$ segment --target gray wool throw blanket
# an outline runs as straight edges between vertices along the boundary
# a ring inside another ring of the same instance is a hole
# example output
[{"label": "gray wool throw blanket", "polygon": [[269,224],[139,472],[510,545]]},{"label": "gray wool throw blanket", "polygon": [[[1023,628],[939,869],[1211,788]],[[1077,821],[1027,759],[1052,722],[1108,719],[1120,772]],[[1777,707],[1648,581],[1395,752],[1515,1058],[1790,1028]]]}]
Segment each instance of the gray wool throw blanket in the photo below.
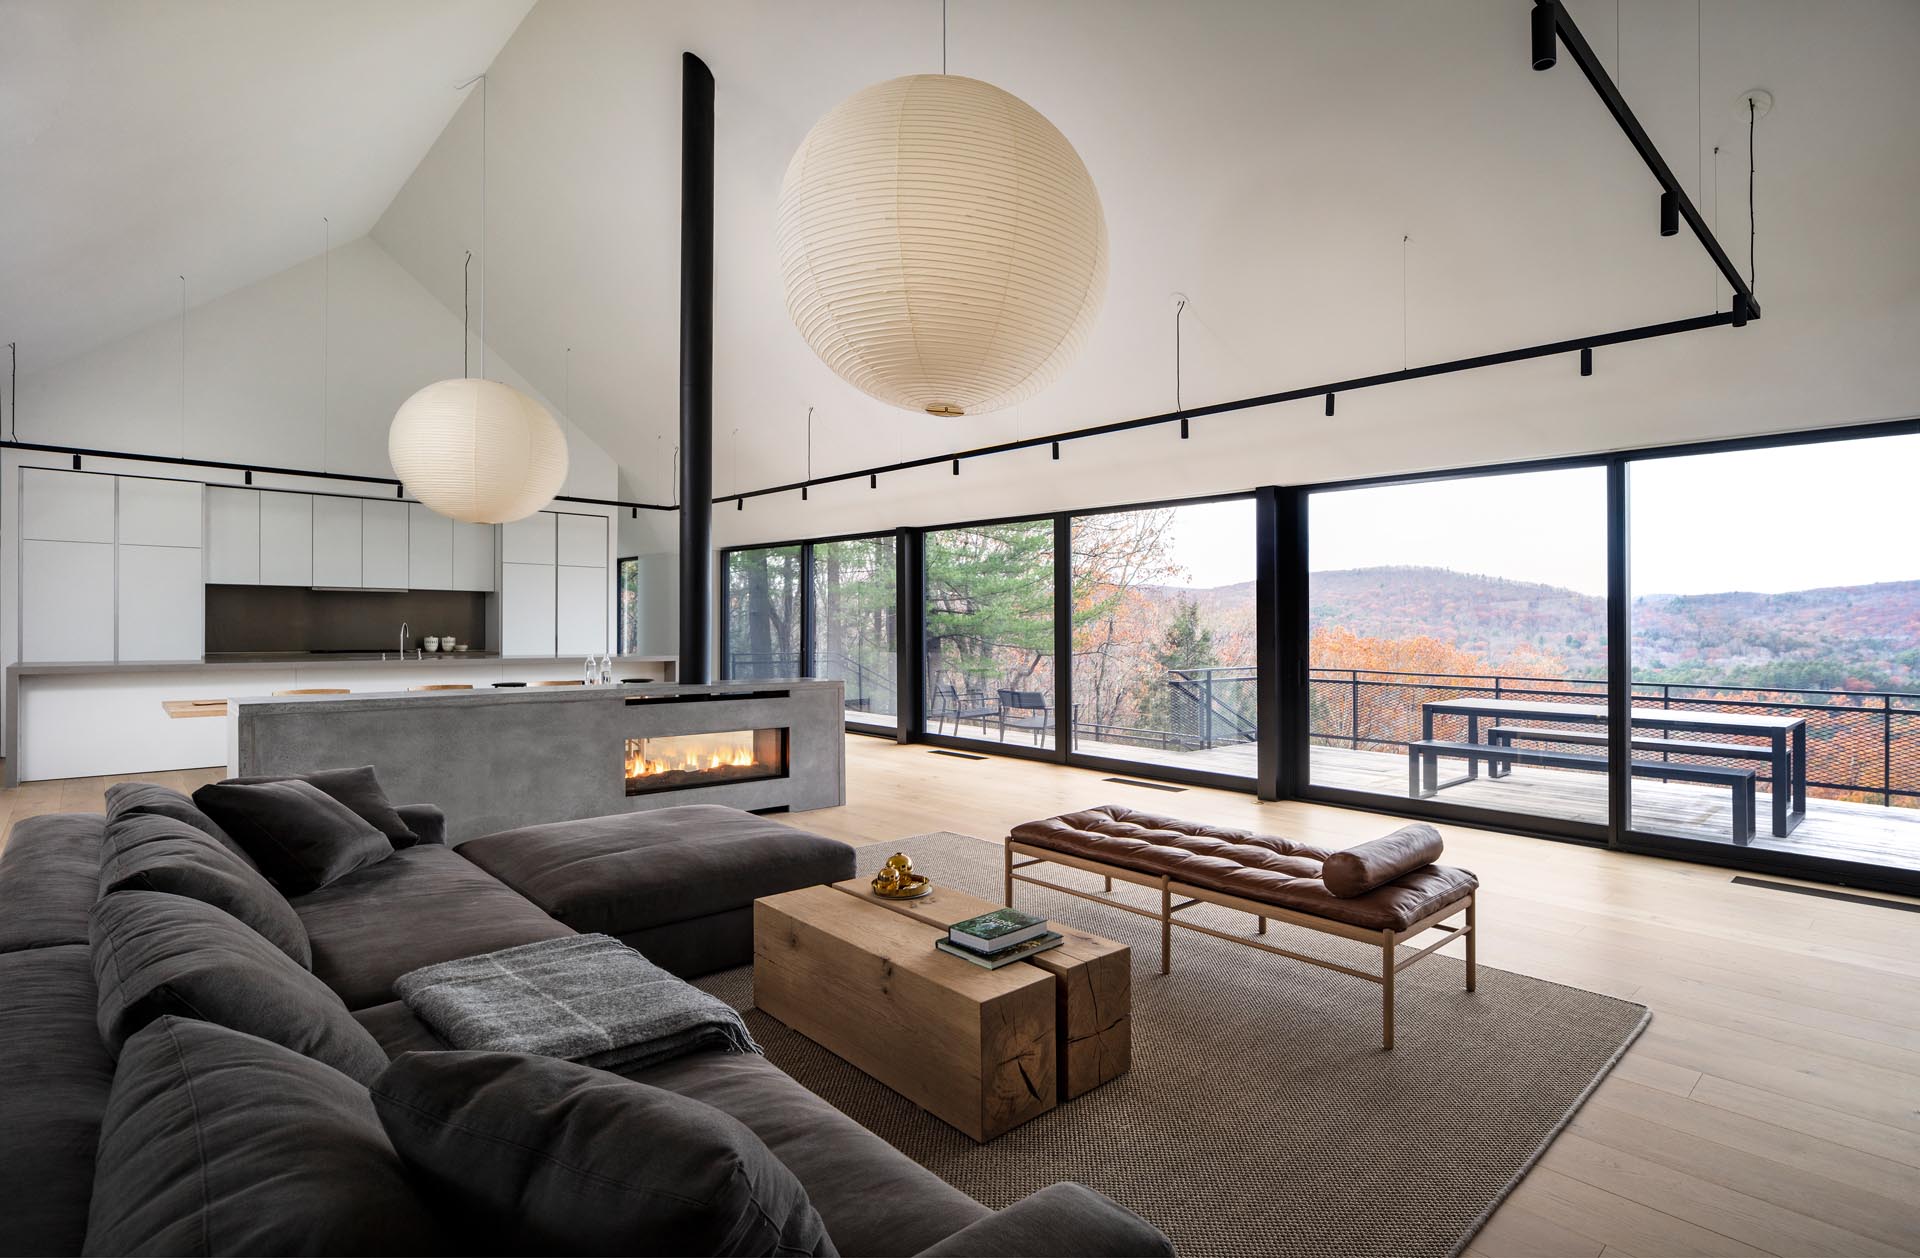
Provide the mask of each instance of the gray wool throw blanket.
[{"label": "gray wool throw blanket", "polygon": [[416,969],[395,981],[395,992],[426,1025],[455,1049],[519,1052],[557,1057],[608,1070],[638,1069],[695,1051],[761,1052],[736,1010],[659,967],[624,943],[603,934],[584,934],[532,943]]}]

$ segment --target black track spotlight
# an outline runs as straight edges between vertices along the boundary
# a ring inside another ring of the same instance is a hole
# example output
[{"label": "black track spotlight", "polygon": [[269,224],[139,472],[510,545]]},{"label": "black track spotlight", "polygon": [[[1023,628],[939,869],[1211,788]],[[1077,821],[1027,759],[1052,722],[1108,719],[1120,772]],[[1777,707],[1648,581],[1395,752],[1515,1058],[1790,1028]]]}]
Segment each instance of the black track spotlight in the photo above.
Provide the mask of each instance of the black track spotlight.
[{"label": "black track spotlight", "polygon": [[1328,392],[1325,397],[1325,416],[1332,417],[1335,413],[1335,396],[1333,392]]},{"label": "black track spotlight", "polygon": [[801,492],[801,495],[803,502],[809,500],[809,487],[803,484]]},{"label": "black track spotlight", "polygon": [[637,506],[631,508],[630,518],[637,521],[638,513],[638,509]]},{"label": "black track spotlight", "polygon": [[244,484],[250,486],[253,484],[253,473],[251,469],[247,469],[244,474]]},{"label": "black track spotlight", "polygon": [[1184,441],[1190,438],[1189,420],[1184,417],[1180,421],[1180,439]]},{"label": "black track spotlight", "polygon": [[877,489],[877,474],[870,474],[870,489]]},{"label": "black track spotlight", "polygon": [[744,510],[744,497],[736,498],[736,511],[740,512]]},{"label": "black track spotlight", "polygon": [[1660,200],[1660,236],[1667,237],[1678,235],[1679,217],[1677,199],[1671,191],[1663,191]]},{"label": "black track spotlight", "polygon": [[404,487],[404,483],[400,484],[396,484],[396,499],[404,499],[405,494]]},{"label": "black track spotlight", "polygon": [[1052,460],[1057,461],[1061,459],[1061,448],[1060,443],[1056,441],[1051,444],[1051,456]]},{"label": "black track spotlight", "polygon": [[72,456],[72,470],[77,471],[82,470],[82,456],[76,454]]},{"label": "black track spotlight", "polygon": [[1557,61],[1557,0],[1538,0],[1532,14],[1532,67],[1536,72],[1553,68]]},{"label": "black track spotlight", "polygon": [[960,459],[954,458],[951,464],[951,471],[952,475],[957,477],[960,473]]},{"label": "black track spotlight", "polygon": [[1593,359],[1591,347],[1583,347],[1580,352],[1580,374],[1583,378],[1593,375]]},{"label": "black track spotlight", "polygon": [[1731,325],[1736,328],[1745,326],[1750,316],[1750,307],[1747,297],[1743,294],[1734,294],[1732,301],[1731,315],[1732,313]]}]

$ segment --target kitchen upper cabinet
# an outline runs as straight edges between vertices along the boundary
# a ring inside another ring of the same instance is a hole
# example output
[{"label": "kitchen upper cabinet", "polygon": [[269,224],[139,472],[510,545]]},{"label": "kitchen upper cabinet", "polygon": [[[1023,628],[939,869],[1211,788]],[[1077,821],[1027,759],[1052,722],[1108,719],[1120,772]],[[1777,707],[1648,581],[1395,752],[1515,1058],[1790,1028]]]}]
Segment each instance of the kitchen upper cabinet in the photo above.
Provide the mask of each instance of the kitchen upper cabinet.
[{"label": "kitchen upper cabinet", "polygon": [[362,585],[363,541],[361,499],[318,496],[312,499],[312,583],[320,587],[358,587]]},{"label": "kitchen upper cabinet", "polygon": [[557,569],[556,612],[556,647],[560,656],[600,654],[607,650],[607,609],[609,593],[607,570],[603,567],[560,565]]},{"label": "kitchen upper cabinet", "polygon": [[[101,662],[115,659],[115,546],[108,542],[74,542],[25,539],[20,544],[20,575],[21,657],[22,662]],[[107,523],[111,531],[111,496],[109,492]],[[197,567],[199,551],[190,552]],[[192,655],[198,657],[201,648],[196,644]]]},{"label": "kitchen upper cabinet", "polygon": [[118,482],[118,516],[117,539],[120,543],[200,549],[203,543],[203,486],[198,483],[141,477],[119,477]]},{"label": "kitchen upper cabinet", "polygon": [[556,514],[544,511],[501,526],[502,561],[510,563],[552,564],[556,562]]},{"label": "kitchen upper cabinet", "polygon": [[22,539],[110,544],[115,541],[115,476],[24,467],[20,472],[19,528]]},{"label": "kitchen upper cabinet", "polygon": [[314,584],[314,511],[316,499],[307,494],[263,492],[259,495],[258,526],[259,584],[289,586],[310,586]]},{"label": "kitchen upper cabinet", "polygon": [[[214,584],[261,584],[262,536],[261,492],[253,489],[215,486],[206,490],[206,582]],[[127,495],[123,485],[122,498],[122,541],[140,541],[127,535],[124,516]]]},{"label": "kitchen upper cabinet", "polygon": [[405,589],[408,585],[408,504],[403,501],[363,500],[362,583],[365,587],[380,589]]},{"label": "kitchen upper cabinet", "polygon": [[414,589],[446,590],[455,588],[453,566],[453,521],[422,504],[410,502],[407,506],[408,551],[407,585]]},{"label": "kitchen upper cabinet", "polygon": [[450,521],[452,531],[452,588],[465,591],[493,592],[495,580],[495,548],[496,526]]},{"label": "kitchen upper cabinet", "polygon": [[200,548],[122,544],[119,548],[118,577],[118,659],[124,662],[198,660],[203,656],[205,601]]},{"label": "kitchen upper cabinet", "polygon": [[551,563],[502,562],[501,569],[500,613],[502,655],[552,657],[556,654],[555,621],[556,603],[555,566]]},{"label": "kitchen upper cabinet", "polygon": [[608,521],[606,517],[568,514],[557,514],[555,518],[557,534],[557,562],[562,565],[585,566],[605,568],[608,562]]}]

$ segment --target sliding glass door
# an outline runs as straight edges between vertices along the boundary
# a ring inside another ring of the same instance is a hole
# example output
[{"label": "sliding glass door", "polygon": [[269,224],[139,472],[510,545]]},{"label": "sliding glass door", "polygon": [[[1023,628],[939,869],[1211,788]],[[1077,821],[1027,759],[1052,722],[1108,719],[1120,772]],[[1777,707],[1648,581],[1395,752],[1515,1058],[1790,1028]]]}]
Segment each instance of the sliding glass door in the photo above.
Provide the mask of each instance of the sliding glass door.
[{"label": "sliding glass door", "polygon": [[926,731],[1018,747],[1051,748],[1066,726],[1056,708],[1054,678],[1054,521],[1047,518],[927,531],[924,536],[924,719]]},{"label": "sliding glass door", "polygon": [[897,673],[896,538],[889,535],[818,543],[812,545],[813,603],[812,676],[844,682],[847,723],[890,730],[896,727],[898,680]]},{"label": "sliding glass door", "polygon": [[1901,435],[1643,459],[1630,463],[1635,768],[1631,783],[1631,830],[1716,847],[1890,869],[1920,870],[1920,564],[1913,505],[1920,478],[1920,435]]},{"label": "sliding glass door", "polygon": [[1256,584],[1254,502],[1247,498],[1075,516],[1071,524],[1073,625],[1072,700],[1078,756],[1135,762],[1250,781],[1255,777],[1258,739],[1258,669],[1255,657]]},{"label": "sliding glass door", "polygon": [[1603,826],[1609,821],[1609,760],[1606,742],[1606,469],[1594,466],[1406,482],[1312,492],[1309,501],[1308,783],[1343,792]]}]

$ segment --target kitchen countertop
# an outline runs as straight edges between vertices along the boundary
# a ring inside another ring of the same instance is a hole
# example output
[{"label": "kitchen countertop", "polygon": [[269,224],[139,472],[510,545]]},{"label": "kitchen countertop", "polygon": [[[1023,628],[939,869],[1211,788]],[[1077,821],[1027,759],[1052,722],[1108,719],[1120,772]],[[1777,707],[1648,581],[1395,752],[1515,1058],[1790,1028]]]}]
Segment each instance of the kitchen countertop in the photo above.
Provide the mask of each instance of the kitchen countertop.
[{"label": "kitchen countertop", "polygon": [[[413,667],[472,662],[517,664],[550,663],[557,665],[577,665],[580,661],[568,656],[549,661],[542,657],[501,657],[497,652],[470,652],[458,653],[435,653],[420,657],[411,654],[402,660],[389,651],[384,661],[378,653],[235,653],[198,660],[131,662],[28,663],[8,665],[7,673],[18,677],[71,675],[285,669],[292,666],[303,669],[333,665],[363,668],[368,666]],[[678,657],[665,655],[629,655],[614,657],[614,666],[673,663]]]}]

